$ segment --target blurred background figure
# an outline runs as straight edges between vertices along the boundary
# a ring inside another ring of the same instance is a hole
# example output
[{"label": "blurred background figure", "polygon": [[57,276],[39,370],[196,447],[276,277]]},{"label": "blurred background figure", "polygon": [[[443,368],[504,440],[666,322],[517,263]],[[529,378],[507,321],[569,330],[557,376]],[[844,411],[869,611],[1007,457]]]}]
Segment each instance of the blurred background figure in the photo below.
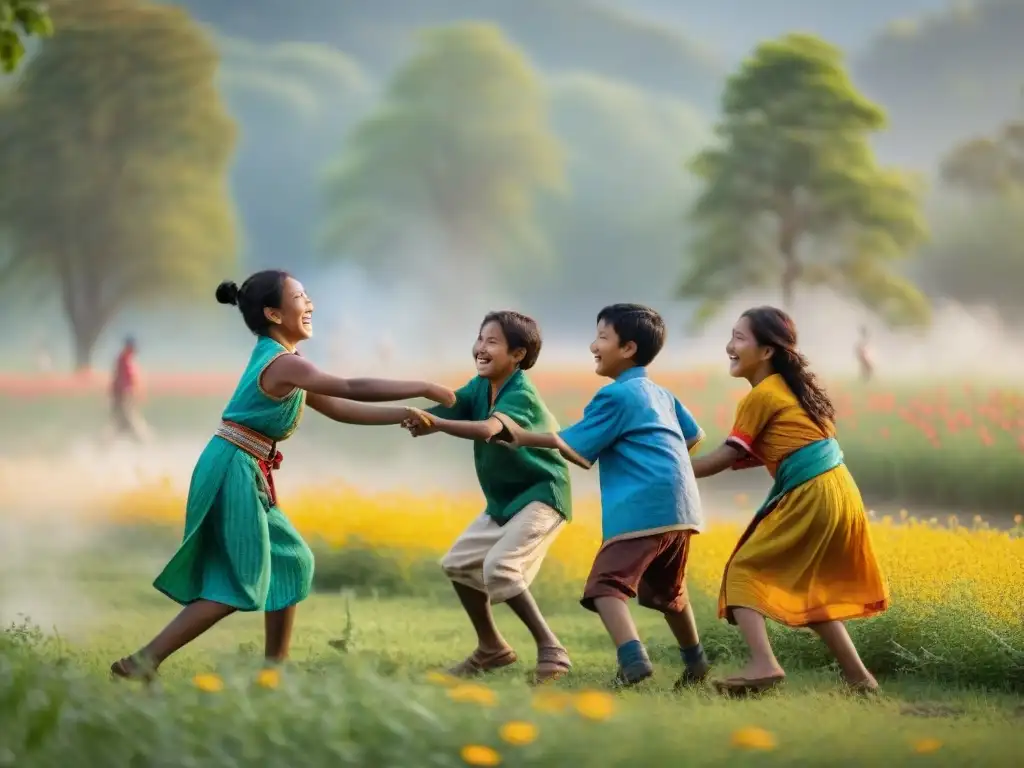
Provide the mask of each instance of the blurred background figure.
[{"label": "blurred background figure", "polygon": [[111,430],[107,440],[111,440],[121,437],[128,437],[136,442],[143,442],[148,436],[149,432],[148,427],[138,410],[138,404],[140,387],[138,366],[136,360],[137,346],[134,337],[127,337],[115,362],[110,388],[111,404]]},{"label": "blurred background figure", "polygon": [[862,381],[867,382],[873,378],[874,370],[874,366],[869,338],[869,332],[866,326],[861,325],[859,339],[855,347],[855,354],[858,362],[860,375]]}]

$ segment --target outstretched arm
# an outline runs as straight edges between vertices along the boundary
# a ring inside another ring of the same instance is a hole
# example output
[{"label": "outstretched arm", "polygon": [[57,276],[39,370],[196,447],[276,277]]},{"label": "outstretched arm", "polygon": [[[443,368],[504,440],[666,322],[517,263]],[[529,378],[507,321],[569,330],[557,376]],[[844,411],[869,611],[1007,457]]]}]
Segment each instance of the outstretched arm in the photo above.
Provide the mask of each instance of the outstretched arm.
[{"label": "outstretched arm", "polygon": [[268,366],[263,375],[262,386],[270,392],[300,388],[311,394],[368,402],[379,402],[423,397],[443,405],[454,405],[456,395],[450,388],[424,381],[405,381],[369,378],[346,379],[325,373],[307,360],[297,355],[283,355]]},{"label": "outstretched arm", "polygon": [[492,441],[513,448],[540,448],[556,450],[560,452],[565,459],[582,468],[589,470],[593,464],[570,447],[559,434],[550,432],[533,432],[525,430],[513,420],[503,415],[494,417],[500,421],[501,429],[493,436]]},{"label": "outstretched arm", "polygon": [[487,441],[501,432],[504,428],[500,420],[494,416],[484,421],[464,421],[441,418],[433,414],[429,414],[432,423],[427,425],[411,420],[403,425],[416,437],[437,432],[442,432],[452,436],[475,441]]},{"label": "outstretched arm", "polygon": [[402,423],[408,420],[429,425],[431,417],[421,410],[408,406],[386,406],[370,405],[340,398],[311,393],[308,393],[306,402],[312,409],[337,422],[360,425],[392,425]]},{"label": "outstretched arm", "polygon": [[735,466],[737,462],[744,458],[745,454],[735,447],[727,443],[720,446],[709,453],[692,459],[691,462],[695,476],[699,478],[708,477],[722,472]]}]

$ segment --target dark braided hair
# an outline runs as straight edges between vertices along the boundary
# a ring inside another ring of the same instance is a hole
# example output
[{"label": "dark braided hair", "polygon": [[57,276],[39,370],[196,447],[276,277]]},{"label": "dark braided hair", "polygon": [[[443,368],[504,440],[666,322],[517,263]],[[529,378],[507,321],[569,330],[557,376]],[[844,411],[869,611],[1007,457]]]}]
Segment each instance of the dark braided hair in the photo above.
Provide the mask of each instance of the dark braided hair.
[{"label": "dark braided hair", "polygon": [[774,371],[782,377],[811,419],[824,431],[828,432],[835,419],[835,409],[828,395],[808,367],[808,360],[797,350],[797,333],[795,324],[789,315],[781,310],[770,306],[763,306],[748,310],[741,315],[748,320],[754,337],[760,346],[773,348],[774,352],[771,360]]}]

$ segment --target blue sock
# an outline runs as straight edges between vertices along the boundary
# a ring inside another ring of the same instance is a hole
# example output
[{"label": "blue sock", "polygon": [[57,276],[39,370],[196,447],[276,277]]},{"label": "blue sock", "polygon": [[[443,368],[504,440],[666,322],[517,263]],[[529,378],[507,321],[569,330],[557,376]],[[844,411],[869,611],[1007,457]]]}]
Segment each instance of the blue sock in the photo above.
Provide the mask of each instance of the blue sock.
[{"label": "blue sock", "polygon": [[643,645],[639,640],[630,640],[618,647],[617,651],[617,655],[619,666],[625,670],[636,664],[649,665],[649,659],[646,650]]},{"label": "blue sock", "polygon": [[707,661],[702,644],[699,641],[696,645],[689,648],[684,648],[680,647],[680,652],[683,660],[687,668],[691,668],[706,663]]}]

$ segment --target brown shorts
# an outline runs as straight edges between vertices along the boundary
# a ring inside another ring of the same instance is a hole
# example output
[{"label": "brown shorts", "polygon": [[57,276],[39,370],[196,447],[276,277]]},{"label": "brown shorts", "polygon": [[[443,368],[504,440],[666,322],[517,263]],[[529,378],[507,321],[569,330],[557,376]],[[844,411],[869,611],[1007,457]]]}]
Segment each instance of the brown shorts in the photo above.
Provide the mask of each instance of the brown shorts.
[{"label": "brown shorts", "polygon": [[688,606],[688,600],[685,579],[690,540],[694,530],[677,530],[641,537],[614,541],[604,546],[597,555],[586,583],[581,605],[594,612],[594,599],[600,597],[614,597],[624,600],[637,597],[640,605],[665,613],[680,613]]}]

